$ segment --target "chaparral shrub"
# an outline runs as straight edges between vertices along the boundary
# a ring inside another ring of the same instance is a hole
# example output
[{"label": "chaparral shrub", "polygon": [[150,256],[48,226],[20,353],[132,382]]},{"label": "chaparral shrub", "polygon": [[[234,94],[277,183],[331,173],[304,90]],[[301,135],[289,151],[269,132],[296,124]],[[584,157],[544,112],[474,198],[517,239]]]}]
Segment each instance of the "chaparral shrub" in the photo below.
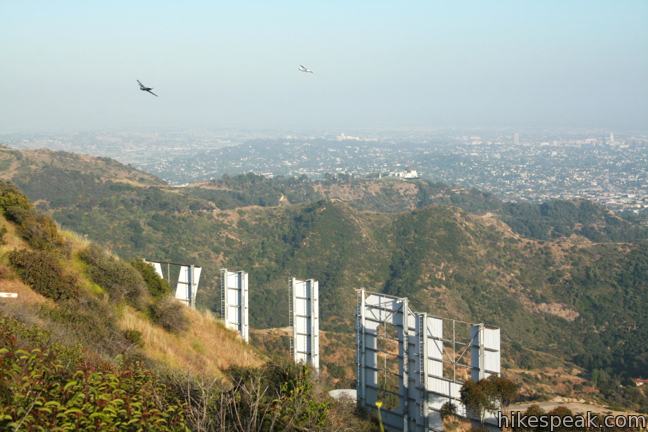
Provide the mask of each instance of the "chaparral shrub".
[{"label": "chaparral shrub", "polygon": [[14,250],[9,255],[9,261],[23,281],[32,287],[34,290],[42,295],[55,300],[61,300],[77,297],[78,291],[76,280],[73,276],[65,272],[61,265],[58,256],[52,252],[40,250],[31,251],[27,250]]},{"label": "chaparral shrub", "polygon": [[139,272],[126,262],[107,253],[95,245],[91,245],[79,253],[80,258],[88,265],[88,273],[92,280],[106,290],[112,299],[118,302],[125,301],[141,309],[144,300],[144,296],[147,290],[145,282]]},{"label": "chaparral shrub", "polygon": [[16,320],[0,316],[0,431],[30,430],[47,431],[133,431],[137,430],[174,431],[188,431],[184,417],[184,407],[179,400],[174,400],[163,384],[146,368],[139,364],[110,365],[83,357],[82,350],[52,343],[44,332],[25,326]]}]

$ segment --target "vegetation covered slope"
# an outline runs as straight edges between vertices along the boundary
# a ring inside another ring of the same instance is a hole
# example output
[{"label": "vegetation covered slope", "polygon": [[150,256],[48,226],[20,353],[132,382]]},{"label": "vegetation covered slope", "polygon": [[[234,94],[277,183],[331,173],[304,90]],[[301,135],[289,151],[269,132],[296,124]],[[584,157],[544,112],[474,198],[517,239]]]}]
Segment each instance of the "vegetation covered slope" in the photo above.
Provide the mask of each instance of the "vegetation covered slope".
[{"label": "vegetation covered slope", "polygon": [[[19,293],[19,297],[11,302],[4,301],[1,308],[8,313],[19,315],[30,321],[50,319],[49,330],[60,328],[61,334],[68,333],[85,343],[96,345],[97,353],[111,356],[124,347],[133,345],[127,336],[133,338],[136,322],[145,337],[150,333],[162,332],[160,338],[169,350],[179,350],[173,340],[185,338],[197,330],[213,334],[212,344],[224,350],[206,360],[208,370],[215,372],[220,369],[214,362],[229,358],[233,365],[258,365],[261,361],[255,353],[247,348],[213,318],[182,307],[171,300],[171,288],[155,274],[151,267],[140,261],[126,262],[95,245],[80,239],[71,233],[60,231],[51,219],[35,210],[24,196],[10,184],[0,182],[0,223],[3,234],[0,248],[2,267],[2,287]],[[75,315],[79,331],[70,333],[64,328],[72,323],[64,318]],[[101,330],[108,340],[97,340],[94,327]],[[185,349],[188,355],[201,357],[195,349]],[[62,325],[55,325],[59,317]]]},{"label": "vegetation covered slope", "polygon": [[60,230],[50,217],[39,213],[13,185],[0,181],[0,290],[18,293],[16,299],[3,299],[0,303],[0,430],[84,430],[229,431],[368,430],[372,425],[356,416],[353,408],[328,399],[309,368],[279,361],[269,361],[208,313],[189,309],[174,300],[169,285],[158,276],[151,266],[140,260],[127,262],[97,246]]},{"label": "vegetation covered slope", "polygon": [[[646,375],[648,284],[646,228],[585,201],[556,201],[544,204],[503,203],[489,195],[425,182],[363,181],[345,178],[314,182],[304,179],[266,179],[250,175],[184,188],[170,188],[160,184],[143,187],[113,183],[106,177],[102,193],[71,196],[72,182],[64,188],[66,175],[55,177],[61,186],[49,189],[44,181],[36,189],[28,176],[10,175],[62,224],[106,245],[124,256],[192,261],[205,268],[198,299],[199,305],[218,311],[217,269],[223,266],[250,271],[252,325],[260,327],[287,326],[287,282],[290,275],[319,279],[324,329],[350,333],[353,328],[354,289],[362,287],[410,297],[419,310],[472,321],[482,321],[502,327],[508,365],[529,368],[575,362],[589,370],[590,377],[602,387],[613,388],[623,380]],[[65,204],[56,204],[60,190],[66,190]]]}]

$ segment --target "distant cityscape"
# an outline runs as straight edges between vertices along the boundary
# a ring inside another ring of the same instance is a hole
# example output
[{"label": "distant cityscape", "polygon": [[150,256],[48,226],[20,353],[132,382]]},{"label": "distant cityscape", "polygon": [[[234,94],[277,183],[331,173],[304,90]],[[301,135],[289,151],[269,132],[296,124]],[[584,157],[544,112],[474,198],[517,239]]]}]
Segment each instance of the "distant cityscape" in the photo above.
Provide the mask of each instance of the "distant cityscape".
[{"label": "distant cityscape", "polygon": [[513,131],[468,133],[444,131],[347,135],[343,133],[313,135],[203,131],[166,133],[86,133],[53,136],[20,134],[0,135],[0,142],[15,148],[47,148],[110,157],[156,175],[172,184],[183,184],[251,172],[266,176],[306,176],[317,179],[332,175],[365,178],[395,177],[404,181],[420,178],[484,190],[510,201],[584,198],[603,204],[612,209],[648,214],[648,134],[615,134],[609,131],[549,133],[545,132],[526,133]]}]

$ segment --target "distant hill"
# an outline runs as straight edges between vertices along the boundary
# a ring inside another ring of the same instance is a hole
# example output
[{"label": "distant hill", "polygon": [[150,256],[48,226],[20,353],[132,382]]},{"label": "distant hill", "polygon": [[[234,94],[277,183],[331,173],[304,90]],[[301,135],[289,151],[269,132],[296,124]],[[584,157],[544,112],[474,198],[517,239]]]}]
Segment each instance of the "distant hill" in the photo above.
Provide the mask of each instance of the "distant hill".
[{"label": "distant hill", "polygon": [[[64,226],[101,243],[123,256],[192,261],[205,267],[197,302],[202,307],[218,311],[217,270],[223,266],[250,271],[252,325],[259,328],[287,326],[288,276],[313,277],[320,281],[321,313],[324,330],[351,333],[356,289],[360,287],[410,297],[418,310],[470,321],[482,321],[502,327],[507,367],[523,368],[559,367],[569,371],[571,361],[588,371],[584,379],[593,381],[607,400],[639,407],[618,389],[622,380],[645,375],[648,368],[648,246],[646,228],[587,201],[554,201],[543,204],[505,203],[485,193],[421,181],[361,180],[341,177],[318,181],[245,175],[179,188],[157,183],[126,183],[95,172],[87,190],[72,194],[76,184],[70,167],[30,168],[39,182],[15,169],[2,175],[11,178]],[[332,370],[340,366],[325,351],[322,361]],[[19,164],[34,166],[26,153]],[[139,175],[135,169],[120,178]],[[84,165],[80,157],[71,165]]]},{"label": "distant hill", "polygon": [[163,185],[163,181],[152,175],[123,164],[109,158],[84,155],[60,151],[53,151],[44,149],[15,151],[8,148],[0,146],[1,151],[0,164],[0,175],[4,178],[20,178],[27,175],[39,175],[44,172],[63,172],[74,173],[78,175],[87,175],[97,180],[103,181],[118,182],[140,186],[157,185]]},{"label": "distant hill", "polygon": [[192,185],[187,188],[187,194],[205,199],[221,209],[228,209],[254,205],[266,207],[290,204],[311,203],[322,199],[342,202],[357,210],[390,213],[412,210],[433,205],[453,206],[472,213],[494,212],[517,233],[538,240],[554,239],[576,234],[597,242],[604,241],[635,241],[648,238],[648,228],[626,219],[601,206],[586,200],[553,200],[543,203],[504,203],[492,194],[476,190],[420,180],[405,181],[391,178],[379,179],[359,179],[346,176],[329,176],[327,180],[313,181],[305,177],[297,178],[276,177],[271,179],[252,174],[231,177],[225,176],[219,180]]}]

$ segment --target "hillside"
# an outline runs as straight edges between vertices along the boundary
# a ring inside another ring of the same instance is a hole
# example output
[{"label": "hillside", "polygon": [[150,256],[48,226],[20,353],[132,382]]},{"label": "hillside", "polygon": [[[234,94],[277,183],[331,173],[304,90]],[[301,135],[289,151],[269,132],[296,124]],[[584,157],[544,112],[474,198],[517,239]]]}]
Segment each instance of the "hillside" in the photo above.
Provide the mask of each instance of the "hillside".
[{"label": "hillside", "polygon": [[164,184],[163,181],[152,175],[120,163],[112,159],[51,150],[32,150],[14,151],[6,147],[0,146],[0,168],[1,178],[5,179],[26,176],[38,176],[56,172],[74,173],[78,178],[93,178],[97,180],[129,184],[140,186],[159,185]]},{"label": "hillside", "polygon": [[[370,427],[345,406],[337,406],[324,395],[307,368],[271,361],[242,340],[208,312],[192,310],[175,301],[167,283],[158,277],[152,267],[140,260],[126,261],[69,232],[61,231],[49,217],[39,213],[13,185],[0,181],[0,291],[16,293],[18,298],[0,298],[0,430],[154,430],[158,431],[287,430],[340,430],[341,412],[351,416],[343,419],[359,431]],[[257,409],[262,414],[241,420],[238,413]]]},{"label": "hillside", "polygon": [[[217,376],[230,365],[249,366],[260,365],[262,361],[259,355],[240,342],[216,320],[207,313],[202,313],[170,304],[170,287],[137,262],[130,264],[69,232],[60,232],[50,219],[35,212],[23,196],[9,184],[1,183],[0,198],[3,212],[0,216],[0,232],[4,233],[0,247],[0,261],[3,265],[1,286],[6,290],[19,293],[18,299],[1,303],[2,311],[11,316],[18,316],[29,322],[47,321],[47,329],[80,338],[71,343],[96,343],[98,353],[110,357],[122,344],[129,345],[127,338],[119,340],[118,332],[139,332],[143,339],[143,353],[167,366],[174,366],[163,356],[155,352],[165,346],[169,358],[187,359],[194,358],[204,365],[206,371]],[[100,316],[91,317],[94,321],[114,324],[114,346],[104,340],[96,340],[93,333],[71,332],[51,317],[60,314],[65,317],[80,306],[76,313],[80,315],[99,312]],[[202,340],[218,350],[205,355],[189,345],[185,346],[179,341],[186,340],[192,342],[194,335],[211,335],[218,344],[209,343],[209,338]],[[162,317],[156,324],[146,311],[166,307],[178,322],[165,329],[167,322]],[[119,303],[119,309],[113,309],[113,302]],[[189,361],[188,367],[196,372]]]},{"label": "hillside", "polygon": [[[586,201],[555,201],[543,204],[501,202],[488,194],[424,182],[375,181],[333,178],[317,182],[306,179],[270,179],[249,175],[181,188],[151,184],[143,186],[121,183],[95,172],[90,188],[76,193],[69,169],[54,168],[35,177],[7,174],[62,225],[83,234],[123,256],[190,261],[203,266],[204,272],[198,297],[199,306],[218,312],[217,271],[222,266],[250,271],[251,325],[262,328],[287,326],[288,276],[313,277],[320,281],[321,313],[324,330],[351,334],[356,289],[361,287],[410,297],[418,310],[469,321],[482,321],[502,327],[506,367],[533,370],[558,368],[566,374],[576,365],[584,370],[578,378],[599,387],[594,394],[620,406],[639,408],[647,401],[619,390],[619,384],[648,372],[648,295],[648,248],[646,228]],[[348,382],[347,366],[334,351],[324,348],[322,362],[333,381]],[[578,397],[592,394],[587,384],[571,389]],[[28,155],[20,162],[31,166]],[[541,389],[538,381],[531,387]]]}]

